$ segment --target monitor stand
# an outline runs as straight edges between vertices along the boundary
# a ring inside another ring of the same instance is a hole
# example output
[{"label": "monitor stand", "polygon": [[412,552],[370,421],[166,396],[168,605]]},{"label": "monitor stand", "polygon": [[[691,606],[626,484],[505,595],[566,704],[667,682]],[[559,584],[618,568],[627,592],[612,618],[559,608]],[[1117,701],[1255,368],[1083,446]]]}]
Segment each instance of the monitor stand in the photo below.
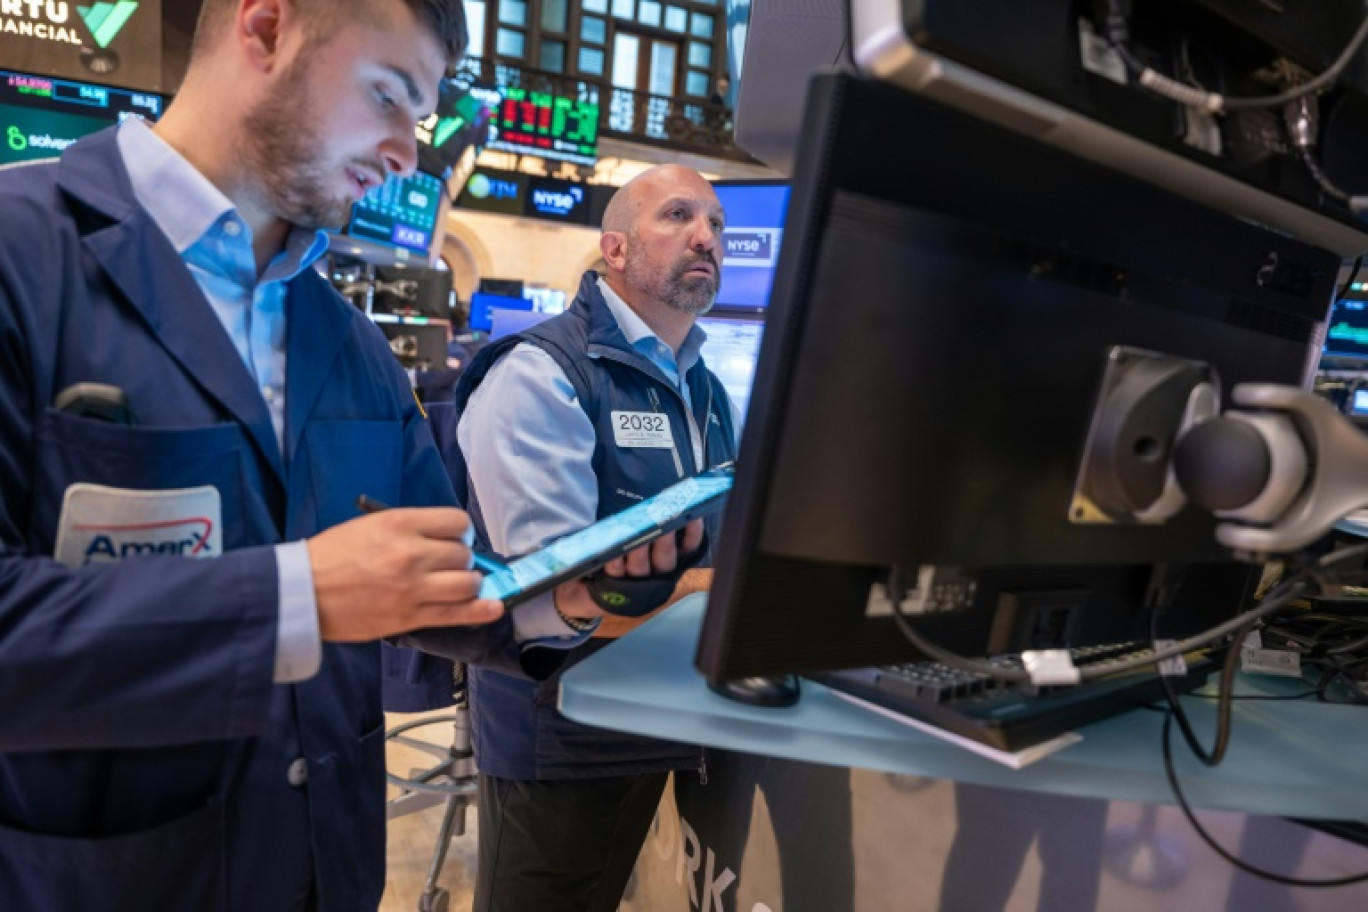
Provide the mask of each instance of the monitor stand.
[{"label": "monitor stand", "polygon": [[798,678],[792,674],[773,677],[747,677],[708,685],[712,691],[735,701],[745,704],[773,708],[779,708],[795,705],[801,694]]}]

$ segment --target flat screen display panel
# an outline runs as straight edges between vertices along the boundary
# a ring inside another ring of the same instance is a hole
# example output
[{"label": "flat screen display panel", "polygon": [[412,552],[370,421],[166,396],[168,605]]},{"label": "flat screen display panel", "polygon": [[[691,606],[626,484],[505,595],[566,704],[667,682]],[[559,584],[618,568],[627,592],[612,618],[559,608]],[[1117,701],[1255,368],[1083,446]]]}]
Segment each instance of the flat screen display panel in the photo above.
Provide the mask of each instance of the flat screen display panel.
[{"label": "flat screen display panel", "polygon": [[490,124],[503,99],[496,89],[469,84],[463,80],[445,79],[439,84],[439,99],[436,111],[415,128],[419,146],[419,170],[448,177],[469,148],[481,149],[488,140]]},{"label": "flat screen display panel", "polygon": [[0,166],[26,161],[57,157],[66,148],[84,136],[121,121],[131,114],[137,114],[152,122],[159,118],[163,108],[162,96],[80,82],[0,70]]},{"label": "flat screen display panel", "polygon": [[[688,520],[704,516],[721,509],[733,483],[733,472],[730,463],[681,481],[621,512],[602,519],[587,528],[560,538],[541,550],[502,565],[482,557],[487,573],[479,593],[480,598],[500,599],[510,607],[567,580],[574,579],[651,540],[663,533],[683,526]],[[642,428],[628,428],[625,433],[639,432]],[[633,420],[645,420],[650,417],[633,416]]]},{"label": "flat screen display panel", "polygon": [[768,305],[781,243],[789,196],[788,184],[769,182],[719,182],[713,184],[727,217],[722,246],[721,278],[716,305],[760,311]]},{"label": "flat screen display panel", "polygon": [[1332,310],[1328,323],[1324,353],[1327,357],[1353,358],[1368,360],[1368,301],[1344,298],[1336,302]]},{"label": "flat screen display panel", "polygon": [[469,325],[472,330],[488,332],[493,328],[493,313],[495,309],[533,311],[535,302],[526,298],[477,292],[471,295],[470,306]]},{"label": "flat screen display panel", "polygon": [[597,103],[545,92],[510,86],[502,88],[503,100],[492,126],[488,148],[586,164],[594,164],[597,159],[597,146],[599,107]]},{"label": "flat screen display panel", "polygon": [[520,216],[524,214],[529,176],[514,172],[477,168],[471,173],[455,202],[458,207],[505,215]]},{"label": "flat screen display panel", "polygon": [[532,310],[518,310],[496,307],[488,310],[490,326],[489,332],[490,340],[494,341],[523,331],[551,318],[553,314]]},{"label": "flat screen display panel", "polygon": [[702,351],[703,360],[722,383],[730,398],[744,418],[749,403],[764,327],[763,321],[752,318],[739,318],[715,314],[699,318],[697,322],[707,335]]},{"label": "flat screen display panel", "polygon": [[353,206],[348,234],[426,254],[432,242],[444,190],[442,181],[433,175],[417,172],[409,178],[392,177],[369,193]]}]

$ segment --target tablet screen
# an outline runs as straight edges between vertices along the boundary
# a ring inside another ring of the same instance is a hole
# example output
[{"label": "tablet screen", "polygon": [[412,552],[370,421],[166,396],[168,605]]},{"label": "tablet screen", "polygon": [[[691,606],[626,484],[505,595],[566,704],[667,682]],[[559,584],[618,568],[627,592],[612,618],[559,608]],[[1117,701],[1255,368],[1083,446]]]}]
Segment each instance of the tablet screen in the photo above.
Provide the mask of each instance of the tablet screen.
[{"label": "tablet screen", "polygon": [[480,598],[507,600],[535,589],[542,590],[583,574],[668,530],[679,527],[690,519],[707,514],[720,507],[733,482],[732,469],[717,469],[679,482],[656,495],[621,512],[605,518],[578,532],[562,537],[541,550],[516,560],[486,576],[479,594]]}]

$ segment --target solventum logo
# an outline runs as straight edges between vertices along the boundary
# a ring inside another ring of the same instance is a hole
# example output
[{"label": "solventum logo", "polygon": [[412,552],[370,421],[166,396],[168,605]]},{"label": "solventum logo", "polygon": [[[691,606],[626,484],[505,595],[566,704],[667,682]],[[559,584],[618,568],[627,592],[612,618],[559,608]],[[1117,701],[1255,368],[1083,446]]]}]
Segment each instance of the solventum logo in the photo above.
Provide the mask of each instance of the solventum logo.
[{"label": "solventum logo", "polygon": [[118,0],[118,2],[99,2],[87,7],[78,7],[79,12],[99,48],[106,48],[115,38],[138,8],[139,3],[131,0]]}]

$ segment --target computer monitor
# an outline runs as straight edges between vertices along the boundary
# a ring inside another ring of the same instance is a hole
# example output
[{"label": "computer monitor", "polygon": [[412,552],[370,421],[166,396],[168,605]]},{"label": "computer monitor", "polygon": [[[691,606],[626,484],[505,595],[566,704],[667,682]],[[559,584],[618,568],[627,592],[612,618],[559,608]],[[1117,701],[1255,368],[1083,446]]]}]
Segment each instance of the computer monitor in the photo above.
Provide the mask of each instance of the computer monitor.
[{"label": "computer monitor", "polygon": [[0,159],[0,166],[31,160],[57,157],[66,148],[82,137],[116,123],[133,114],[154,122],[161,116],[163,101],[159,95],[49,77],[0,70]]},{"label": "computer monitor", "polygon": [[490,326],[489,333],[490,341],[496,341],[507,336],[519,333],[551,318],[555,314],[533,310],[516,310],[499,307],[489,309]]},{"label": "computer monitor", "polygon": [[748,313],[716,310],[698,319],[697,324],[708,335],[701,352],[704,362],[722,383],[729,397],[744,418],[748,408],[764,327],[763,321]]},{"label": "computer monitor", "polygon": [[1349,404],[1349,415],[1357,419],[1368,417],[1368,388],[1358,388],[1353,391]]},{"label": "computer monitor", "polygon": [[716,304],[721,307],[760,313],[768,304],[773,283],[790,191],[786,182],[758,181],[716,181],[713,185],[726,215],[726,226],[722,242],[721,276]]},{"label": "computer monitor", "polygon": [[371,191],[353,206],[347,234],[426,255],[432,244],[445,188],[443,181],[430,174],[415,172],[412,176],[405,178],[393,176]]},{"label": "computer monitor", "polygon": [[492,329],[492,311],[495,309],[533,311],[533,301],[524,297],[476,292],[471,296],[470,304],[469,327],[473,330],[488,332]]},{"label": "computer monitor", "polygon": [[831,74],[814,79],[738,472],[715,555],[716,571],[696,663],[712,681],[924,659],[897,631],[883,590],[895,565],[909,584],[900,595],[919,633],[961,654],[1147,639],[1145,602],[1159,567],[1181,582],[1159,629],[1167,636],[1198,632],[1235,614],[1249,594],[1252,573],[1217,544],[1214,519],[1190,507],[1164,525],[1081,523],[1072,514],[1072,494],[1110,351],[1121,345],[1206,362],[1218,371],[1223,395],[1247,380],[1299,385],[1314,358],[1341,261],[1337,255],[884,83]]},{"label": "computer monitor", "polygon": [[451,315],[453,279],[450,270],[416,266],[381,266],[376,268],[372,310],[376,313],[386,313],[410,316],[421,316],[440,321],[449,321]]},{"label": "computer monitor", "polygon": [[562,313],[566,308],[568,294],[564,290],[534,285],[524,285],[522,296],[533,302],[533,308],[536,312],[551,315]]},{"label": "computer monitor", "polygon": [[1368,289],[1360,290],[1356,288],[1349,293],[1354,297],[1345,296],[1337,301],[1332,309],[1326,332],[1324,354],[1326,358],[1338,360],[1347,359],[1363,366],[1368,366]]}]

